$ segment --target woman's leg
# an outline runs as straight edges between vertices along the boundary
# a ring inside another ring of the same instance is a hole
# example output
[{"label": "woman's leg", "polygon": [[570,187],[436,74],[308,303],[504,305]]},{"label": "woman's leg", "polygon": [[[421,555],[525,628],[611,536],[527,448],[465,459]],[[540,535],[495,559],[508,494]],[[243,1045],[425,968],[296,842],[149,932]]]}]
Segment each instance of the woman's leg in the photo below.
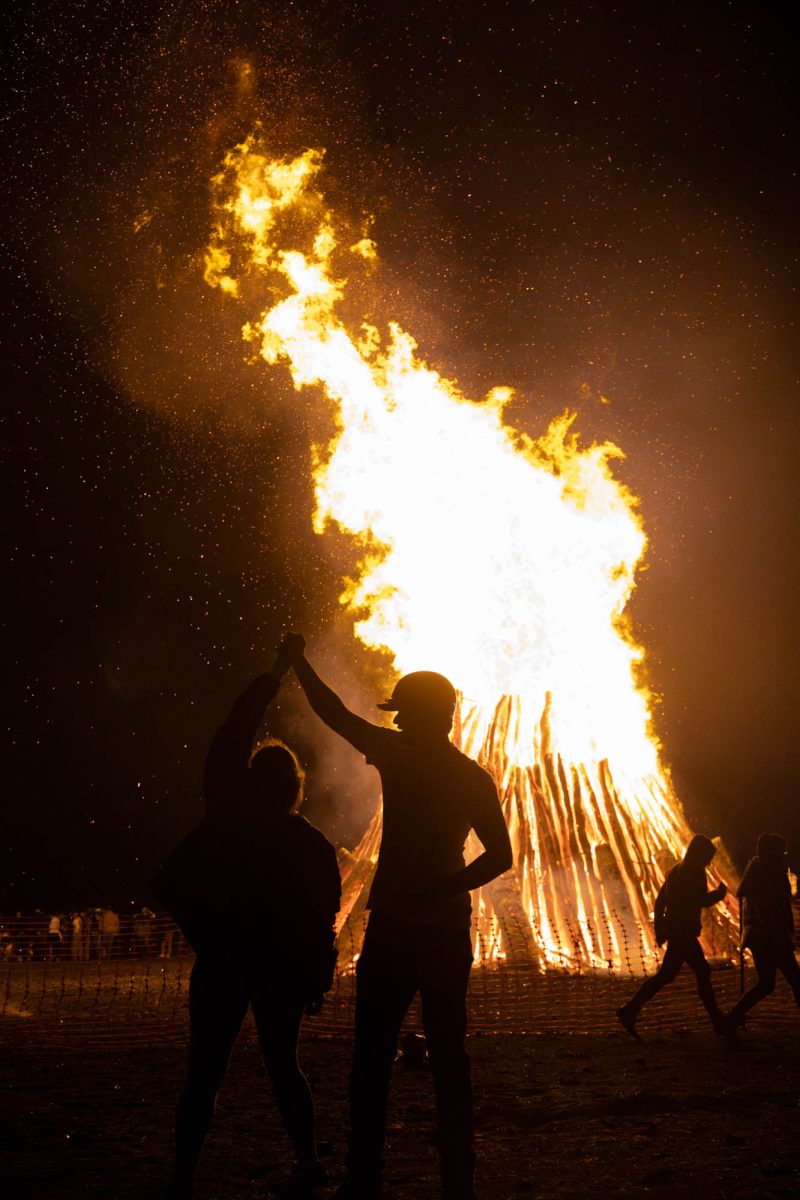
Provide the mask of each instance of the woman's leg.
[{"label": "woman's leg", "polygon": [[190,1018],[190,1054],[186,1079],[178,1104],[176,1123],[176,1153],[175,1176],[185,1180],[192,1180],[213,1117],[217,1094],[225,1074],[232,1048],[248,1007],[248,992],[246,984],[231,971],[221,972],[198,959],[192,971],[189,1000]]},{"label": "woman's leg", "polygon": [[308,1082],[300,1067],[298,1059],[298,1042],[304,1007],[303,1000],[296,995],[271,995],[264,991],[254,995],[252,1001],[259,1039],[266,1068],[283,1122],[299,1163],[315,1163],[317,1159],[314,1105]]}]

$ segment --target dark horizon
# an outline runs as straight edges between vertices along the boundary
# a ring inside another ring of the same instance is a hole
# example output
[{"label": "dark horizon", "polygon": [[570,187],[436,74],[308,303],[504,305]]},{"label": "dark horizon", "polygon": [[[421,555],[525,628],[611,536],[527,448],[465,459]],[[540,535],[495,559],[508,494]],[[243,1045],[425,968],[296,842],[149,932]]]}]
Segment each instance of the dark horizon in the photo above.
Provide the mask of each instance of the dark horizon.
[{"label": "dark horizon", "polygon": [[[373,303],[379,318],[396,317],[418,340],[424,357],[474,397],[501,383],[516,389],[508,420],[534,436],[569,407],[585,440],[614,440],[627,455],[617,472],[638,496],[651,547],[629,611],[660,701],[655,724],[678,793],[697,832],[722,835],[741,867],[760,829],[778,829],[800,850],[795,794],[798,576],[797,231],[795,29],[781,7],[675,3],[649,13],[627,0],[618,6],[399,6],[366,10],[351,2],[234,12],[224,4],[119,5],[90,15],[79,4],[29,3],[11,15],[6,123],[12,193],[4,283],[9,380],[4,465],[12,487],[6,530],[10,764],[0,911],[51,905],[148,902],[147,882],[168,848],[200,815],[204,748],[241,685],[265,665],[286,626],[305,629],[322,668],[337,672],[351,702],[367,714],[385,681],[385,665],[355,644],[336,600],[351,557],[344,541],[312,534],[308,447],[333,432],[326,406],[292,391],[285,369],[249,365],[233,317],[202,284],[199,257],[208,234],[208,183],[223,150],[260,120],[282,154],[324,145],[332,193],[352,213],[372,212],[381,261]],[[277,731],[296,743],[309,769],[309,814],[335,839],[352,846],[377,794],[357,755],[336,755],[292,687],[282,704]]]}]

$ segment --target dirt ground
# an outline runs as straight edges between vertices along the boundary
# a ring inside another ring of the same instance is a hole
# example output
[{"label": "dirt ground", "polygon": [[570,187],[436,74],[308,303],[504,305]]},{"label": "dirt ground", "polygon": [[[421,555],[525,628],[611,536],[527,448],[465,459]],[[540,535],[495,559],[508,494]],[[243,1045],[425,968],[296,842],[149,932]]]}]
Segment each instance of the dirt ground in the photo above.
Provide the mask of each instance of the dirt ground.
[{"label": "dirt ground", "polygon": [[[731,1048],[700,1026],[647,1036],[640,1045],[620,1033],[569,1037],[562,1035],[486,1035],[471,1037],[477,1109],[478,1193],[482,1200],[533,1200],[538,1197],[800,1198],[800,1023],[776,1026],[762,1018]],[[46,1054],[27,1039],[4,1042],[0,1075],[6,1103],[1,1128],[3,1194],[8,1200],[93,1197],[148,1200],[160,1196],[168,1168],[174,1102],[180,1084],[185,1052],[183,1046],[70,1049],[52,1041]],[[265,1080],[251,1028],[245,1027],[236,1048],[198,1180],[197,1200],[261,1200],[289,1168],[290,1156]],[[407,1069],[400,1060],[394,1071],[387,1165],[395,1200],[424,1200],[438,1196],[435,1158],[431,1142],[433,1110],[430,1072]],[[341,1174],[346,1126],[346,1095],[350,1048],[347,1037],[305,1036],[303,1061],[315,1092],[321,1138],[331,1142],[329,1165],[333,1180]]]}]

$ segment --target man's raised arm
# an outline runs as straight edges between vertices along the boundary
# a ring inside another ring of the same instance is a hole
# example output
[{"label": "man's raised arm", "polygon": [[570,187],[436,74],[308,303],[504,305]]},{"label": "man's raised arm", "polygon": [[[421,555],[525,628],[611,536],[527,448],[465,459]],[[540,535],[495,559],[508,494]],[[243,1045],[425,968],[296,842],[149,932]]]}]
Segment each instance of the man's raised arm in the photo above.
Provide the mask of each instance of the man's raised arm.
[{"label": "man's raised arm", "polygon": [[281,644],[280,652],[291,664],[312,709],[328,726],[362,752],[366,754],[370,738],[377,727],[355,714],[346,707],[339,697],[320,677],[305,656],[305,639],[301,634],[289,633]]}]

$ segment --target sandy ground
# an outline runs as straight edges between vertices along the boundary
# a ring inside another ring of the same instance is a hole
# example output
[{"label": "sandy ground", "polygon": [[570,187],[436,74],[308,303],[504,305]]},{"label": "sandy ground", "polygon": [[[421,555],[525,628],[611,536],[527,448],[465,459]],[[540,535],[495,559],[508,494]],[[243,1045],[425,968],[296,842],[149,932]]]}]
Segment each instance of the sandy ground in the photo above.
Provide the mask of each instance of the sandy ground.
[{"label": "sandy ground", "polygon": [[[700,1024],[647,1034],[640,1045],[617,1032],[588,1036],[487,1034],[470,1038],[476,1093],[480,1200],[532,1200],[536,1197],[800,1197],[800,1022],[773,1024],[765,1012],[732,1048],[718,1041]],[[180,1084],[185,1052],[181,1045],[77,1048],[49,1040],[46,1052],[29,1037],[4,1040],[0,1072],[6,1112],[1,1123],[3,1196],[46,1200],[59,1197],[154,1198],[160,1195],[167,1174],[174,1102]],[[290,1156],[265,1079],[250,1026],[246,1026],[237,1045],[198,1180],[197,1200],[260,1200],[289,1167]],[[433,1112],[431,1079],[428,1070],[408,1070],[399,1060],[394,1075],[387,1160],[392,1196],[399,1200],[425,1200],[438,1196],[435,1158],[431,1142]],[[330,1171],[340,1175],[344,1149],[349,1042],[346,1036],[325,1037],[305,1036],[302,1056],[316,1095],[320,1137],[331,1142]]]}]

